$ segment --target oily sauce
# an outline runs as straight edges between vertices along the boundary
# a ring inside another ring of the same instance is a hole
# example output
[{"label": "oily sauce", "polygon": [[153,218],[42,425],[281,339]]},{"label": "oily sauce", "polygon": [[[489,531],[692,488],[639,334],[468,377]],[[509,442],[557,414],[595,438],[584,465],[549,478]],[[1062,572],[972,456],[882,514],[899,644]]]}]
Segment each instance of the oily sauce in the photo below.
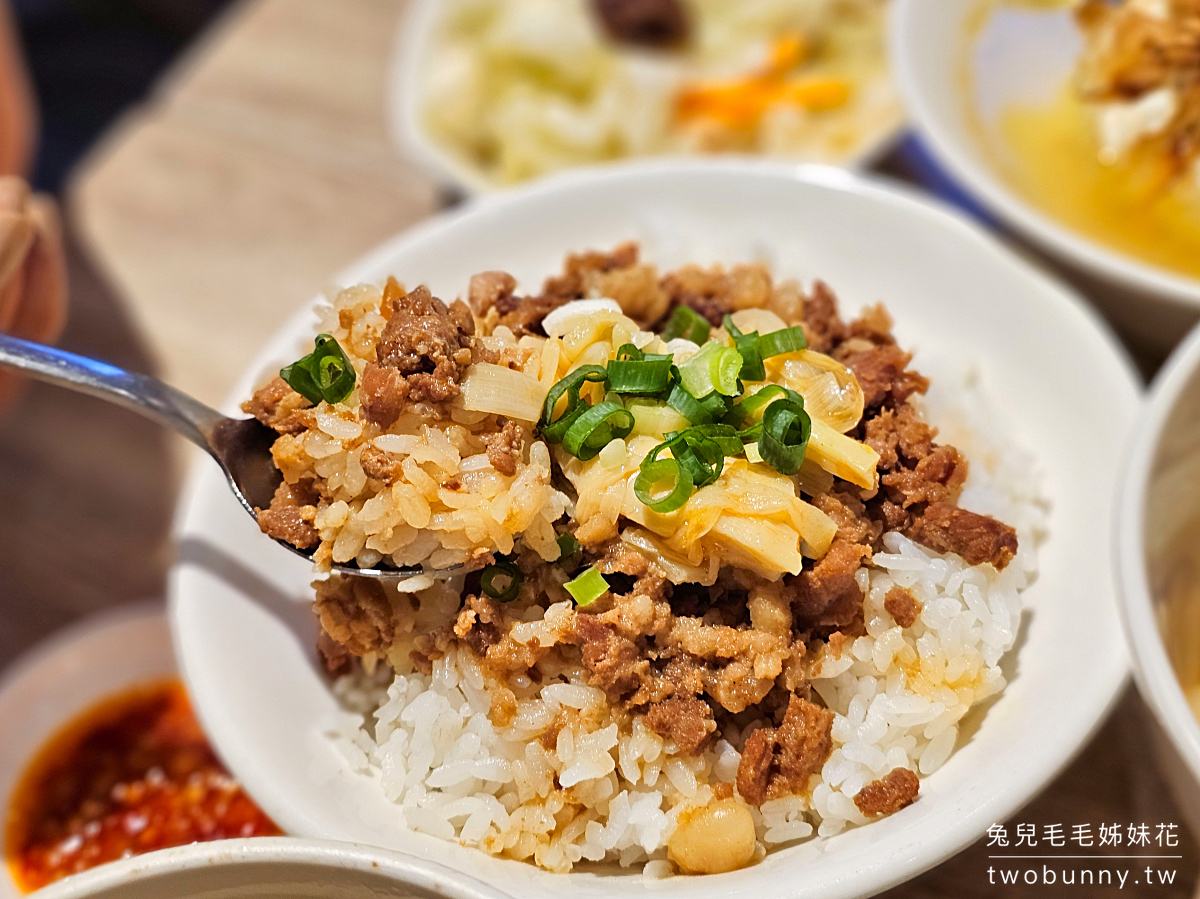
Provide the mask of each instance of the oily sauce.
[{"label": "oily sauce", "polygon": [[1200,276],[1200,187],[1191,175],[1171,175],[1161,149],[1151,145],[1114,164],[1103,164],[1091,114],[1068,86],[1057,101],[1042,107],[1020,107],[1007,110],[999,124],[1005,151],[1004,166],[1013,185],[1031,201],[1076,230],[1139,259],[1185,275]]},{"label": "oily sauce", "polygon": [[228,775],[203,735],[180,682],[170,681],[133,690],[106,700],[66,726],[47,743],[25,773],[15,793],[5,832],[6,853],[15,881],[29,892],[62,877],[120,858],[188,843],[238,837],[279,835],[280,831]]}]

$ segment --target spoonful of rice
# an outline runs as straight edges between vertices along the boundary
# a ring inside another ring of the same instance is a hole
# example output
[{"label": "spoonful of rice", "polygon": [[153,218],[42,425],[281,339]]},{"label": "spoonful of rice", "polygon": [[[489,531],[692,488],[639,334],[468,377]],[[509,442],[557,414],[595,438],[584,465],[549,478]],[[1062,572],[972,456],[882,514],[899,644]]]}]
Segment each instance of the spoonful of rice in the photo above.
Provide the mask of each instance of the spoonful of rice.
[{"label": "spoonful of rice", "polygon": [[[82,356],[5,335],[0,335],[0,367],[19,371],[31,377],[121,405],[179,433],[210,455],[221,466],[230,488],[246,511],[258,521],[259,510],[268,508],[283,479],[269,451],[279,434],[254,418],[241,419],[229,418],[161,381]],[[404,580],[418,576],[447,577],[457,573],[457,569],[394,568],[390,567],[365,568],[334,564],[331,570],[340,574],[388,580]],[[276,542],[311,562],[312,554],[278,538]]]}]

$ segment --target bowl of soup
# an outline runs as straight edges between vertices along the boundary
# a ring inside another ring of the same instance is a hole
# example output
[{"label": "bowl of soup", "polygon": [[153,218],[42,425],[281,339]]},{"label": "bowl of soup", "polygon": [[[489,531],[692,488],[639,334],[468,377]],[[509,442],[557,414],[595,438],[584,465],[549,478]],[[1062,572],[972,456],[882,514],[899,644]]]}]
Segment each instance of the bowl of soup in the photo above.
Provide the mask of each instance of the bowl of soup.
[{"label": "bowl of soup", "polygon": [[1158,743],[1160,759],[1193,830],[1200,827],[1200,563],[1200,409],[1200,327],[1181,344],[1156,379],[1140,424],[1135,430],[1125,472],[1115,534],[1122,606],[1138,685],[1161,727]]}]

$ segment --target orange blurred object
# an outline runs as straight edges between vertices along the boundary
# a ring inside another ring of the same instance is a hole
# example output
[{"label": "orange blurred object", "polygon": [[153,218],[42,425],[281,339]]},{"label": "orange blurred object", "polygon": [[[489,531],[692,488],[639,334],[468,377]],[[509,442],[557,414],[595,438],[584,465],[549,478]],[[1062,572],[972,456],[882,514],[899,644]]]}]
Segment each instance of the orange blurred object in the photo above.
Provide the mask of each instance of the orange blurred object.
[{"label": "orange blurred object", "polygon": [[51,739],[28,768],[14,795],[5,834],[6,854],[15,879],[22,889],[31,891],[66,876],[120,858],[193,842],[239,837],[280,835],[281,831],[230,778],[209,745],[195,717],[181,683],[175,680],[127,692],[105,701],[73,721]]},{"label": "orange blurred object", "polygon": [[789,76],[807,57],[807,46],[801,34],[791,33],[777,39],[772,46],[769,63],[759,72],[742,78],[702,83],[683,87],[676,100],[676,116],[682,120],[702,118],[713,119],[732,129],[749,130],[754,129],[767,109],[778,103],[791,104],[815,111],[831,109],[843,105],[849,97],[849,88],[844,81],[832,78]]}]

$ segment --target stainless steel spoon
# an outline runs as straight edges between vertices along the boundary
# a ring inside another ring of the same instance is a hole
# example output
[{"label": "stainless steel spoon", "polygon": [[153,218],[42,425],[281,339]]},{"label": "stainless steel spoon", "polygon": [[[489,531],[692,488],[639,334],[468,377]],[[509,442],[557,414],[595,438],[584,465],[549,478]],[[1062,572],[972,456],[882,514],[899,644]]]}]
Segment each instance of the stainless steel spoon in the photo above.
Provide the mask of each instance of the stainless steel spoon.
[{"label": "stainless steel spoon", "polygon": [[[269,451],[278,434],[254,418],[234,419],[223,415],[161,381],[82,356],[0,334],[0,368],[15,369],[31,377],[121,405],[179,433],[208,453],[220,465],[231,489],[245,510],[257,520],[256,508],[267,508],[282,478]],[[458,573],[460,569],[389,568],[364,568],[334,565],[332,571],[342,574],[388,580],[403,580],[424,574],[442,578]],[[311,554],[281,540],[276,542],[311,562]]]}]

